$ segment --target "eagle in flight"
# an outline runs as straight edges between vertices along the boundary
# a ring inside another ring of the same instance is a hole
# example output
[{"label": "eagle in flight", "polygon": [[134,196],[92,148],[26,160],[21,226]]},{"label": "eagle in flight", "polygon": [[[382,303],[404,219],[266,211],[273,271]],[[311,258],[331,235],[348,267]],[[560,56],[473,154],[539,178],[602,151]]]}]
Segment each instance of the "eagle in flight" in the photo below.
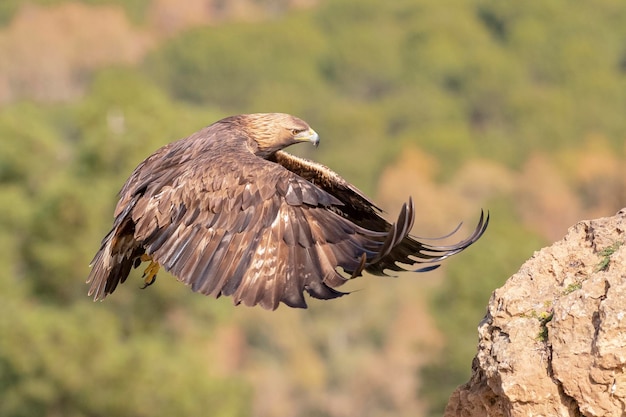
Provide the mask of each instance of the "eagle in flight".
[{"label": "eagle in flight", "polygon": [[325,166],[284,152],[284,148],[300,142],[319,144],[318,134],[301,119],[286,114],[266,113],[233,116],[220,120],[188,137],[166,145],[140,163],[123,186],[114,214],[114,224],[91,263],[89,295],[102,300],[126,280],[132,268],[149,261],[144,274],[145,287],[153,283],[161,266],[197,292],[215,297],[232,296],[235,304],[257,305],[274,310],[282,302],[291,307],[307,308],[304,292],[317,299],[332,299],[346,294],[335,289],[365,271],[375,275],[387,275],[388,271],[427,271],[436,268],[438,262],[465,249],[479,239],[486,229],[490,217],[482,213],[473,234],[455,244],[443,245],[421,242],[409,234],[415,217],[412,199],[404,204],[395,223],[391,224],[381,217],[381,210],[355,187]]}]

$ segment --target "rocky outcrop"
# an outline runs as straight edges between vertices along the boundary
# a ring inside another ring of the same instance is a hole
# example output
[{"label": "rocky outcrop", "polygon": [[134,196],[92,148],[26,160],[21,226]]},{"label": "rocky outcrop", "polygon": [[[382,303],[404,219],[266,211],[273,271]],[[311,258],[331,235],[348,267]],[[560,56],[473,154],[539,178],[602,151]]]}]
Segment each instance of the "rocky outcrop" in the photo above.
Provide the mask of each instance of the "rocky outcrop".
[{"label": "rocky outcrop", "polygon": [[480,417],[489,416],[622,416],[626,414],[626,208],[613,217],[581,222],[570,228],[564,239],[534,254],[506,284],[494,292],[490,300],[487,314],[480,324],[478,352],[473,362],[471,379],[452,394],[444,416]]}]

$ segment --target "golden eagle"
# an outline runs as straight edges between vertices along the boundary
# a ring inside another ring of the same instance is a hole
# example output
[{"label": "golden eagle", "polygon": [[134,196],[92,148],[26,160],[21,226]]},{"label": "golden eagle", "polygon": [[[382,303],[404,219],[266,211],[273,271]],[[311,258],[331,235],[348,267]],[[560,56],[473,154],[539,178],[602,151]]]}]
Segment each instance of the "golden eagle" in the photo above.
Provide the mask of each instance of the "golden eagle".
[{"label": "golden eagle", "polygon": [[453,245],[440,246],[422,242],[409,235],[414,219],[414,208],[411,200],[404,204],[395,223],[390,224],[380,216],[381,210],[355,187],[323,165],[288,154],[281,149],[300,142],[320,143],[317,133],[300,119],[286,114],[268,113],[232,116],[221,120],[185,138],[162,147],[140,164],[123,186],[115,212],[113,228],[105,237],[91,264],[92,269],[88,278],[89,294],[96,300],[104,298],[126,279],[131,269],[146,261],[150,262],[144,275],[145,286],[152,284],[161,266],[197,292],[216,297],[232,295],[235,304],[260,305],[267,309],[276,309],[281,301],[291,307],[306,308],[304,291],[314,298],[331,299],[346,294],[335,289],[364,271],[385,276],[387,271],[415,270],[421,272],[437,268],[435,263],[463,250],[480,238],[488,224],[488,216],[481,215],[475,230],[469,237]]}]

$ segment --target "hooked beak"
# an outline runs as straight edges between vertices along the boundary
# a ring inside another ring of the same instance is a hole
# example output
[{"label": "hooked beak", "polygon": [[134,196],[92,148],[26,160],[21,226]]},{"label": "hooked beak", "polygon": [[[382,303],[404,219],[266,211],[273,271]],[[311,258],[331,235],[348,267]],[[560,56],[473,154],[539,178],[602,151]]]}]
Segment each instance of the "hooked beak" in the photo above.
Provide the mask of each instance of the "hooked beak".
[{"label": "hooked beak", "polygon": [[294,137],[295,140],[299,142],[303,142],[307,141],[310,142],[316,147],[319,145],[320,139],[318,134],[311,128],[309,128],[309,129],[298,134]]}]

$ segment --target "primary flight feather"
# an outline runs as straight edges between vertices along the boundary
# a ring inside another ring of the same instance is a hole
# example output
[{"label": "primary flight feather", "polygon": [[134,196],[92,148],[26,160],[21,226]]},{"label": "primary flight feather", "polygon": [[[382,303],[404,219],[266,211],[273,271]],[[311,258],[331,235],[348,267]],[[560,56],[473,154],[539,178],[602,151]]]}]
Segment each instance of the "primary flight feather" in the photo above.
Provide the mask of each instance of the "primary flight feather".
[{"label": "primary flight feather", "polygon": [[196,291],[213,297],[232,296],[235,304],[260,305],[267,309],[276,309],[280,302],[292,307],[306,308],[305,291],[314,298],[329,300],[345,294],[335,289],[365,271],[378,275],[404,270],[424,271],[434,269],[438,262],[463,250],[479,239],[487,227],[488,219],[482,213],[474,232],[467,238],[455,244],[442,246],[421,242],[409,235],[415,215],[412,200],[404,204],[395,223],[391,224],[381,217],[381,210],[357,189],[325,166],[285,153],[282,149],[299,142],[319,143],[318,134],[299,118],[281,112],[232,116],[221,120],[185,138],[162,147],[140,164],[123,186],[115,212],[113,228],[105,237],[91,264],[89,295],[102,300],[128,278],[130,270],[145,261],[150,262],[144,275],[146,286],[153,283],[161,266]]}]

